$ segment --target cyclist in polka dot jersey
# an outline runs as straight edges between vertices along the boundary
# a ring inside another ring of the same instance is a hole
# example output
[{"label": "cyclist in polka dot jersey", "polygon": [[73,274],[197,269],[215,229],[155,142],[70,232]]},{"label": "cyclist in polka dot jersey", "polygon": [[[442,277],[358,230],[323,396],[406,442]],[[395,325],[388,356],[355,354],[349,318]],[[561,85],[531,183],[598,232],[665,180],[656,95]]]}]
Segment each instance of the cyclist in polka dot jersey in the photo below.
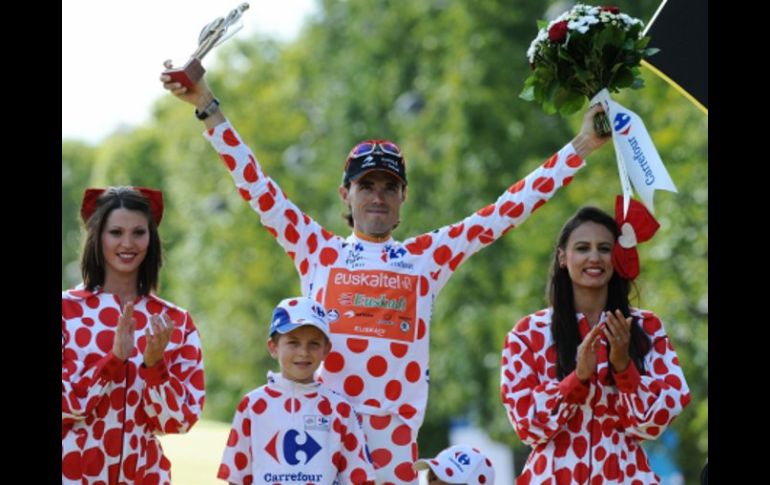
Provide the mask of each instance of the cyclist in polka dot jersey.
[{"label": "cyclist in polka dot jersey", "polygon": [[629,307],[630,280],[636,275],[626,273],[623,262],[613,257],[620,231],[614,219],[599,209],[583,208],[566,223],[560,234],[554,257],[549,288],[551,307],[522,318],[506,337],[502,354],[501,396],[509,418],[520,438],[533,449],[516,484],[658,484],[660,480],[650,467],[640,441],[657,438],[690,401],[689,391],[672,344],[657,316],[651,312]]},{"label": "cyclist in polka dot jersey", "polygon": [[280,373],[268,372],[268,383],[248,393],[238,405],[218,476],[232,484],[277,483],[284,485],[374,485],[374,470],[366,455],[364,434],[353,407],[340,395],[314,379],[314,373],[330,350],[327,312],[319,303],[304,296],[282,300],[273,312],[267,345],[271,355],[279,362]]},{"label": "cyclist in polka dot jersey", "polygon": [[163,213],[162,193],[151,189],[120,187],[104,190],[91,188],[86,191],[81,210],[87,233],[81,264],[83,284],[62,293],[62,484],[80,484],[171,483],[170,462],[164,455],[156,434],[186,433],[200,417],[204,401],[204,375],[199,335],[191,317],[185,310],[154,295],[161,264],[161,246],[157,229]]},{"label": "cyclist in polka dot jersey", "polygon": [[424,417],[428,393],[429,334],[433,301],[460,263],[525,220],[585,165],[584,158],[608,140],[595,134],[591,119],[602,108],[596,105],[586,114],[580,134],[525,178],[510,186],[496,201],[454,224],[399,242],[390,235],[399,221],[401,204],[406,200],[407,177],[404,158],[398,145],[386,140],[368,140],[353,147],[345,164],[340,196],[350,210],[349,222],[354,232],[346,238],[330,233],[290,201],[275,182],[264,173],[253,154],[217,106],[204,79],[189,89],[161,74],[165,88],[200,111],[210,113],[205,119],[205,136],[222,158],[241,196],[256,211],[265,226],[292,259],[300,277],[302,294],[323,303],[335,319],[330,325],[333,347],[321,370],[322,378],[331,388],[345,394],[363,417],[363,425],[380,484],[416,484],[416,474],[411,466],[417,458],[417,434]]}]

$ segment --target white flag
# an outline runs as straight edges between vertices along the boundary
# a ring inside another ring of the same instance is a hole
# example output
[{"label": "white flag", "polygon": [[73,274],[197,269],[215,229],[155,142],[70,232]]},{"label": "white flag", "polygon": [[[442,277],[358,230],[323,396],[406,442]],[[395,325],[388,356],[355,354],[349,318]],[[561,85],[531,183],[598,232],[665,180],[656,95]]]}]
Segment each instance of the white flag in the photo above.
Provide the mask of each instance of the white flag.
[{"label": "white flag", "polygon": [[661,159],[640,117],[635,113],[614,101],[607,90],[603,89],[591,100],[591,104],[602,102],[611,124],[613,141],[617,157],[619,173],[624,199],[624,216],[627,211],[631,194],[631,185],[650,212],[654,213],[653,197],[655,190],[665,190],[673,192],[678,192]]}]

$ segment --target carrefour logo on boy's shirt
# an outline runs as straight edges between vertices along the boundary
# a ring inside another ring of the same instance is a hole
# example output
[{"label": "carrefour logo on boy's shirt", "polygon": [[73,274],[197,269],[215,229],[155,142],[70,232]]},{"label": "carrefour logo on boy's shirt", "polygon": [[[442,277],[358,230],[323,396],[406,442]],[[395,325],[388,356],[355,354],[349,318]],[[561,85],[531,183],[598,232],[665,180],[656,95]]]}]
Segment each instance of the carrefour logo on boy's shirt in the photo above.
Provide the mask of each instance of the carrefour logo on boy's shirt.
[{"label": "carrefour logo on boy's shirt", "polygon": [[300,464],[300,456],[305,456],[304,465],[308,464],[322,449],[321,445],[306,431],[304,433],[304,439],[300,440],[300,432],[290,428],[281,438],[281,432],[276,432],[264,449],[277,463],[281,464],[296,465]]}]

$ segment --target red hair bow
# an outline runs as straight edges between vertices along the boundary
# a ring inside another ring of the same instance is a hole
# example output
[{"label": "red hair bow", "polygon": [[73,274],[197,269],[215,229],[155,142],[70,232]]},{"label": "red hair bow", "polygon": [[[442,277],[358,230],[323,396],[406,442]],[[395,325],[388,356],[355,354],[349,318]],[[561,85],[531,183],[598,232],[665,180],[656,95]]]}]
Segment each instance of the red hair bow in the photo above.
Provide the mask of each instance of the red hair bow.
[{"label": "red hair bow", "polygon": [[[164,205],[162,192],[158,190],[142,187],[130,187],[134,190],[138,191],[148,199],[151,213],[156,225],[160,224],[163,215]],[[86,223],[96,210],[97,200],[105,191],[105,189],[91,188],[85,189],[80,211],[81,217]]]},{"label": "red hair bow", "polygon": [[659,223],[643,204],[631,198],[627,214],[623,218],[623,197],[619,195],[616,199],[615,210],[615,219],[621,234],[613,247],[612,256],[612,263],[618,274],[625,279],[632,280],[637,277],[640,271],[638,253],[636,247],[637,243],[645,242],[653,236],[659,227]]}]

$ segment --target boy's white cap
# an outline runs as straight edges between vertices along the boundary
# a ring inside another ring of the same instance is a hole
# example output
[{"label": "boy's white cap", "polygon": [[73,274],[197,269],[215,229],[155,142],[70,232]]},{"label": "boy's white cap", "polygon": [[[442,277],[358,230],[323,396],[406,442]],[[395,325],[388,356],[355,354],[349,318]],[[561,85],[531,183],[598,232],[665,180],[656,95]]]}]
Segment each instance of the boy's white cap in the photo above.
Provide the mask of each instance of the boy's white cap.
[{"label": "boy's white cap", "polygon": [[449,484],[494,485],[494,471],[491,461],[477,449],[462,445],[454,445],[442,451],[434,458],[418,460],[414,465],[414,470],[423,470],[431,468],[438,478]]},{"label": "boy's white cap", "polygon": [[311,299],[304,297],[294,297],[282,300],[275,308],[272,316],[269,333],[270,338],[275,333],[286,334],[299,327],[305,325],[310,325],[315,327],[322,331],[330,339],[327,313],[323,306],[319,303]]}]

